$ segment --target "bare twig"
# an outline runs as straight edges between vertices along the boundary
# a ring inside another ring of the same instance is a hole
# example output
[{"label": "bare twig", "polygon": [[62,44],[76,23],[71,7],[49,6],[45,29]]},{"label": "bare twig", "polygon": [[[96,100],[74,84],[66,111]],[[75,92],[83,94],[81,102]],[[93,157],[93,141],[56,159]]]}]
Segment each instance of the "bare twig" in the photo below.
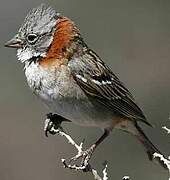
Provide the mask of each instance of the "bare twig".
[{"label": "bare twig", "polygon": [[[77,171],[87,172],[91,172],[95,180],[108,180],[107,166],[107,162],[105,161],[103,164],[103,168],[102,172],[103,176],[102,177],[99,175],[97,170],[93,167],[92,167],[90,163],[89,164],[90,157],[87,152],[83,150],[84,140],[78,145],[72,138],[71,136],[66,133],[63,129],[61,125],[62,121],[59,116],[55,114],[49,113],[48,115],[47,113],[47,118],[45,121],[44,132],[45,130],[45,134],[48,138],[48,133],[53,134],[51,135],[58,134],[61,136],[65,137],[68,142],[69,143],[77,150],[77,154],[67,162],[65,158],[61,159],[62,162],[64,166],[64,168],[66,168]],[[71,162],[75,161],[83,156],[83,157],[85,156],[84,160],[82,157],[83,163],[80,164],[80,166],[76,165]],[[123,179],[124,180],[130,180],[128,176],[124,176]]]},{"label": "bare twig", "polygon": [[[163,129],[168,133],[166,134],[170,134],[170,128],[169,128],[165,126],[163,126],[162,129]],[[170,121],[170,116],[169,119]]]},{"label": "bare twig", "polygon": [[163,129],[168,133],[166,134],[170,134],[170,129],[165,126],[163,126],[162,129]]},{"label": "bare twig", "polygon": [[129,176],[125,176],[121,179],[124,180],[130,180],[130,177]]},{"label": "bare twig", "polygon": [[170,180],[170,158],[169,156],[167,160],[163,155],[158,153],[154,153],[154,158],[159,158],[160,160],[160,161],[164,162],[165,166],[166,165],[169,172],[169,180]]},{"label": "bare twig", "polygon": [[164,163],[167,167],[170,172],[170,159],[169,161],[170,156],[167,160],[162,154],[156,153],[154,153],[154,158],[158,158],[162,161],[164,162]]},{"label": "bare twig", "polygon": [[107,162],[106,160],[103,164],[104,168],[103,169],[103,180],[108,180],[107,167]]},{"label": "bare twig", "polygon": [[[169,180],[170,180],[170,155],[167,160],[163,155],[158,153],[154,153],[154,158],[156,158],[160,159],[160,161],[164,162],[165,166],[166,165],[169,172]],[[170,134],[170,129],[168,127],[164,126],[161,128],[163,129],[168,133],[166,134]],[[170,116],[169,119],[170,121]]]},{"label": "bare twig", "polygon": [[[61,159],[62,162],[64,166],[64,168],[67,168],[73,170],[87,172],[91,172],[95,180],[108,180],[107,168],[107,164],[106,162],[104,163],[103,174],[103,178],[99,175],[96,169],[95,169],[89,164],[88,159],[84,161],[84,165],[82,166],[72,165],[67,163],[66,160],[67,159]],[[56,130],[53,126],[51,129],[51,131],[60,135],[61,136],[65,137],[71,145],[75,147],[77,151],[77,155],[72,158],[71,157],[71,161],[75,159],[76,159],[82,155],[83,152],[84,154],[83,147],[84,141],[81,142],[79,146],[76,142],[75,144],[75,142],[66,132],[65,133],[63,129],[61,126],[57,129]]]}]

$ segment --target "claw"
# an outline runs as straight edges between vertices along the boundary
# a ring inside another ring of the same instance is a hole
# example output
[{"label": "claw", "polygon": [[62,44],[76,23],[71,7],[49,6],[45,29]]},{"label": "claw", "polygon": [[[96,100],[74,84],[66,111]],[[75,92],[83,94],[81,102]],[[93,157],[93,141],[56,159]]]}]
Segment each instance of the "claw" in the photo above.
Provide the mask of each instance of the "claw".
[{"label": "claw", "polygon": [[44,127],[45,135],[47,137],[48,137],[49,127],[50,120],[47,116],[47,120],[46,118]]},{"label": "claw", "polygon": [[56,114],[50,113],[49,113],[45,116],[47,117],[45,121],[44,129],[45,133],[45,136],[48,137],[48,133],[53,134],[51,135],[55,135],[56,133],[56,131],[55,130],[63,128],[61,127],[61,123],[64,121],[65,122],[70,122],[70,120],[63,118],[63,117]]},{"label": "claw", "polygon": [[78,154],[70,159],[68,163],[70,164],[74,161],[76,161],[80,158],[83,157],[83,152],[80,154]]},{"label": "claw", "polygon": [[49,131],[45,130],[45,136],[48,137],[48,132]]},{"label": "claw", "polygon": [[94,143],[90,148],[85,151],[84,152],[82,157],[81,166],[86,166],[90,163],[88,163],[91,158],[92,155],[96,147],[96,146]]},{"label": "claw", "polygon": [[47,120],[46,118],[44,127],[45,135],[47,138],[49,133],[53,135],[56,134],[53,130],[52,132],[52,128],[55,128],[56,124],[54,122],[54,118],[52,113],[48,113],[50,114],[47,114]]},{"label": "claw", "polygon": [[53,114],[51,113],[47,113],[49,114],[46,114],[47,119],[50,119],[51,120],[53,116]]},{"label": "claw", "polygon": [[53,135],[57,134],[56,133],[56,131],[54,130],[61,129],[61,124],[64,120],[66,122],[70,122],[70,121],[56,114],[49,113],[46,115],[47,119],[46,117],[44,128],[45,135],[47,138],[49,133]]},{"label": "claw", "polygon": [[[89,171],[89,161],[94,151],[96,146],[94,145],[93,144],[90,148],[84,151],[79,152],[76,156],[72,157],[68,162],[67,166],[69,167],[73,167],[76,166],[76,168],[80,168],[81,169],[85,172]],[[80,166],[76,165],[73,163],[73,166],[72,163],[73,161],[77,161],[78,159],[82,158],[80,164]],[[66,165],[66,162],[65,163]]]}]

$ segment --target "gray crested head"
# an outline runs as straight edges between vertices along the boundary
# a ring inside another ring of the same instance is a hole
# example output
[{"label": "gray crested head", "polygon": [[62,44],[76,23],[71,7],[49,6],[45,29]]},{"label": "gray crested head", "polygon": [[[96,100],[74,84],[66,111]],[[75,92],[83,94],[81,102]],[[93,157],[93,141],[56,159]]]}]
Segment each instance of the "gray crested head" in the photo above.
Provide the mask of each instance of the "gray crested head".
[{"label": "gray crested head", "polygon": [[36,57],[44,57],[46,52],[50,45],[53,39],[53,33],[55,32],[57,20],[57,12],[53,9],[50,7],[48,7],[44,4],[42,4],[36,8],[34,8],[30,11],[26,17],[17,34],[9,41],[4,46],[17,48],[17,55],[18,59],[22,62],[28,61],[32,59],[36,59]]}]

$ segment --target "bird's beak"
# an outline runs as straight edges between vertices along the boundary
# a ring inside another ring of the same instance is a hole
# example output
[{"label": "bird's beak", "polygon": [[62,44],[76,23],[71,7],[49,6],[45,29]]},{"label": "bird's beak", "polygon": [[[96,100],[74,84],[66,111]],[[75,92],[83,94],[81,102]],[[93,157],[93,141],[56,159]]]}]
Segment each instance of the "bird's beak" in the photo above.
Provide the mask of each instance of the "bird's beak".
[{"label": "bird's beak", "polygon": [[5,43],[5,47],[16,48],[21,48],[23,44],[23,41],[17,37],[15,35],[12,39]]}]

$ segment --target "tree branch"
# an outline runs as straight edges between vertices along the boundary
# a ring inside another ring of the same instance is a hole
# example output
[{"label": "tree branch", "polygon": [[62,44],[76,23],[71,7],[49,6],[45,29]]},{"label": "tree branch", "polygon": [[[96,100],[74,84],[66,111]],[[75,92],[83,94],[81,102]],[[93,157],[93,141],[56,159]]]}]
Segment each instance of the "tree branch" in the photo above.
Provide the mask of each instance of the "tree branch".
[{"label": "tree branch", "polygon": [[[65,158],[61,159],[62,162],[64,166],[64,168],[66,168],[77,171],[87,172],[91,172],[95,180],[108,180],[107,166],[107,162],[106,161],[103,163],[102,178],[98,173],[98,171],[89,163],[89,159],[88,155],[85,159],[82,159],[83,161],[80,166],[74,164],[71,162],[75,161],[84,155],[84,153],[86,153],[87,152],[83,150],[84,139],[79,145],[72,139],[72,137],[66,133],[63,129],[61,125],[62,121],[59,116],[55,115],[55,118],[54,115],[51,113],[47,115],[47,119],[45,121],[44,132],[45,130],[45,135],[48,136],[48,133],[53,134],[51,135],[57,134],[64,137],[68,142],[70,144],[77,150],[77,154],[67,162]],[[125,176],[121,179],[124,180],[130,180],[128,176]]]},{"label": "tree branch", "polygon": [[87,172],[91,172],[95,180],[108,180],[107,167],[107,162],[105,162],[103,166],[104,166],[102,173],[103,171],[103,177],[100,176],[95,168],[91,166],[88,162],[89,161],[85,161],[83,166],[78,166],[69,164],[76,159],[78,158],[76,157],[80,157],[84,151],[83,152],[83,147],[84,141],[81,142],[79,146],[73,139],[72,139],[70,135],[69,135],[65,132],[64,131],[62,127],[61,126],[57,129],[56,130],[53,126],[51,129],[52,132],[55,133],[59,134],[61,136],[65,137],[68,141],[68,143],[72,145],[72,146],[76,148],[77,152],[77,155],[73,157],[69,163],[66,162],[66,159],[61,159],[62,162],[64,166],[64,168],[67,168],[73,170]]}]

